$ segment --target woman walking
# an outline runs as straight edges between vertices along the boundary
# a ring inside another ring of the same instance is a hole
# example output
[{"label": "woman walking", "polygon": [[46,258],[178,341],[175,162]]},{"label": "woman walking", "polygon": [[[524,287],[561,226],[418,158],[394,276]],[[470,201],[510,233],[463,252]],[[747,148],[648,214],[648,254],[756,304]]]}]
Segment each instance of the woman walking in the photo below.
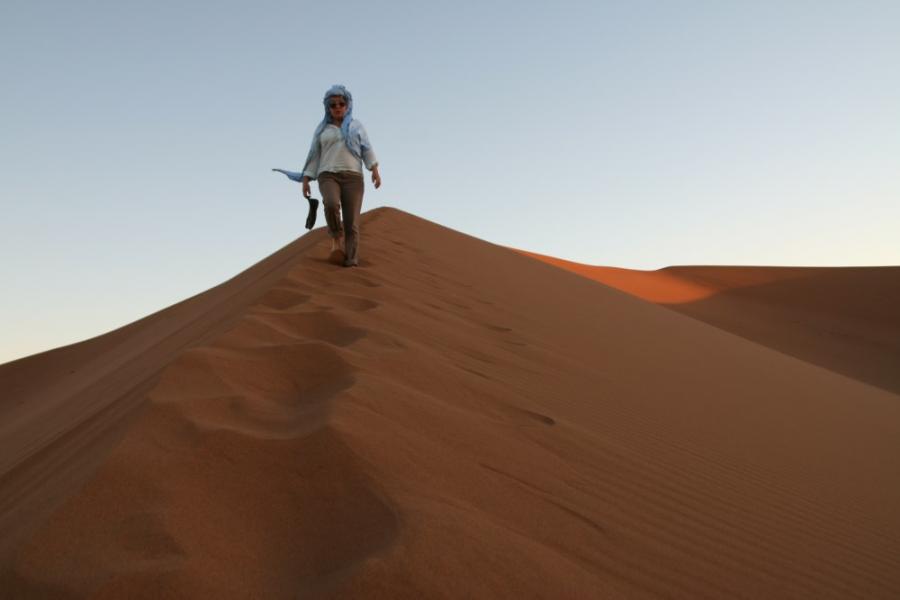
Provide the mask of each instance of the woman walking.
[{"label": "woman walking", "polygon": [[332,255],[343,249],[345,267],[357,266],[360,229],[359,220],[364,190],[362,163],[371,171],[372,182],[377,190],[381,184],[378,163],[363,125],[352,117],[353,104],[350,92],[342,85],[334,85],[324,95],[325,117],[315,130],[310,150],[302,174],[302,194],[307,198],[311,197],[310,181],[318,179],[328,230],[332,240]]}]

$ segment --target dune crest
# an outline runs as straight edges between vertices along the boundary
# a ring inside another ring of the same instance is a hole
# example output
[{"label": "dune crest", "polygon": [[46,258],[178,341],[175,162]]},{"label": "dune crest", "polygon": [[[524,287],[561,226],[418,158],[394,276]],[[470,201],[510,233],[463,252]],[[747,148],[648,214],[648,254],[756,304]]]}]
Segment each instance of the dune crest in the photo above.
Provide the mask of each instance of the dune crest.
[{"label": "dune crest", "polygon": [[361,268],[346,270],[328,264],[324,231],[314,231],[222,285],[101,338],[0,366],[4,422],[0,515],[5,541],[0,586],[14,595],[72,597],[372,598],[477,597],[620,598],[894,598],[900,593],[900,491],[895,466],[900,413],[897,396],[848,379],[552,266],[393,209],[378,209],[364,214]]},{"label": "dune crest", "polygon": [[810,276],[810,269],[789,267],[669,267],[653,271],[648,271],[581,264],[531,252],[518,250],[523,254],[601,282],[648,301],[668,305],[699,301],[727,291]]}]

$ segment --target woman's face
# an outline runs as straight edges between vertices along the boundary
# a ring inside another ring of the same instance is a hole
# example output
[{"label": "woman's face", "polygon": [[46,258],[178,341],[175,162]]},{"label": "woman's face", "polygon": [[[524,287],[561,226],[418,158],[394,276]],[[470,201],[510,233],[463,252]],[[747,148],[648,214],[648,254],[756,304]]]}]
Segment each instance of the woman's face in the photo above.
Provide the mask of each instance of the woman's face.
[{"label": "woman's face", "polygon": [[333,120],[342,120],[347,111],[347,104],[346,99],[342,96],[331,96],[328,101],[329,113]]}]

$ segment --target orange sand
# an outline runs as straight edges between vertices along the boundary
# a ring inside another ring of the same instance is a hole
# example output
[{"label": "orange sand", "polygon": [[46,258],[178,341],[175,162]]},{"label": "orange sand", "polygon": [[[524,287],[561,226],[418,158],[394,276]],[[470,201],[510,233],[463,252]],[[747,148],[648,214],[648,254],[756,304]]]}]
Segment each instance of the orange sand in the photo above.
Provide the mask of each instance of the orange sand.
[{"label": "orange sand", "polygon": [[[4,597],[379,598],[897,598],[900,594],[900,397],[539,261],[389,208],[364,215],[361,269],[343,270],[325,262],[329,242],[318,229],[216,288],[99,338],[0,366],[0,587]],[[656,298],[696,299],[691,289],[715,289],[699,302],[722,297],[721,283],[693,280]]]}]

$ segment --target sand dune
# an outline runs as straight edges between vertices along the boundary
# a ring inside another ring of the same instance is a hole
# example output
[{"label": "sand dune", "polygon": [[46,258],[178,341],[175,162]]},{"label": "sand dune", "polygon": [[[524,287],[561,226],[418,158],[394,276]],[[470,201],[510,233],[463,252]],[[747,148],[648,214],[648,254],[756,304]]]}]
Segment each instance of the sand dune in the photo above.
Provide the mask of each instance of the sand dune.
[{"label": "sand dune", "polygon": [[839,268],[779,267],[671,267],[654,271],[642,271],[585,265],[525,252],[523,253],[669,308],[787,354],[895,393],[900,391],[900,267],[843,267]]},{"label": "sand dune", "polygon": [[462,597],[624,598],[895,598],[900,594],[899,397],[581,277],[390,208],[365,214],[362,268],[345,271],[324,261],[328,242],[318,229],[223,285],[95,340],[1,365],[0,518],[4,551],[0,587],[11,597],[425,598]]}]

